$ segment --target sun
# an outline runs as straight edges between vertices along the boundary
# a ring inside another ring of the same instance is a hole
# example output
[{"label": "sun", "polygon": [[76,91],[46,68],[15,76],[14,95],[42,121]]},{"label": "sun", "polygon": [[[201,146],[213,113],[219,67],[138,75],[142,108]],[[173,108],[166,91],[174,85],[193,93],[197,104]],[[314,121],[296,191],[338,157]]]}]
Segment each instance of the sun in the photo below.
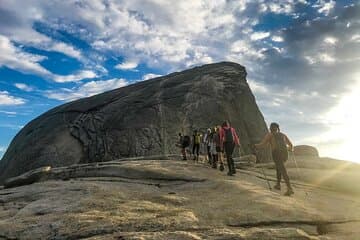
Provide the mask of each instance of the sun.
[{"label": "sun", "polygon": [[360,100],[360,76],[357,84],[353,84],[351,92],[342,97],[337,105],[326,114],[326,117],[328,124],[331,128],[331,129],[326,135],[330,138],[339,143],[331,147],[331,149],[328,149],[329,155],[337,158],[356,162],[360,162],[360,148],[359,144],[360,130],[359,132],[360,126],[360,106],[359,108]]}]

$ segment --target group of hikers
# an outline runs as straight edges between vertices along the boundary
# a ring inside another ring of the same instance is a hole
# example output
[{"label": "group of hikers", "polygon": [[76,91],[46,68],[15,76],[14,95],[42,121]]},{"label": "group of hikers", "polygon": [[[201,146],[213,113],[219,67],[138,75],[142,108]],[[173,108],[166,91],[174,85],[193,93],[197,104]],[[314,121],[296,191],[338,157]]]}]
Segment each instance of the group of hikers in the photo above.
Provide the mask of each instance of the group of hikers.
[{"label": "group of hikers", "polygon": [[[183,160],[187,160],[187,151],[192,145],[192,151],[190,151],[190,155],[192,155],[192,160],[199,161],[200,149],[203,148],[206,152],[205,158],[212,168],[217,169],[219,164],[220,171],[225,171],[224,160],[226,157],[228,169],[227,175],[232,176],[236,174],[236,170],[233,158],[233,153],[236,146],[240,146],[240,140],[234,128],[230,125],[229,121],[224,121],[222,125],[216,126],[208,129],[204,135],[199,130],[194,130],[192,137],[179,133],[179,141],[178,145],[181,149]],[[272,153],[272,157],[275,164],[277,181],[277,182],[273,189],[281,190],[281,179],[283,178],[287,186],[287,190],[285,195],[289,196],[294,194],[287,171],[285,167],[285,163],[288,158],[288,151],[293,151],[293,146],[290,140],[284,133],[280,132],[279,124],[275,123],[270,123],[270,131],[264,137],[261,142],[253,145],[254,152],[269,145],[270,145]]]}]

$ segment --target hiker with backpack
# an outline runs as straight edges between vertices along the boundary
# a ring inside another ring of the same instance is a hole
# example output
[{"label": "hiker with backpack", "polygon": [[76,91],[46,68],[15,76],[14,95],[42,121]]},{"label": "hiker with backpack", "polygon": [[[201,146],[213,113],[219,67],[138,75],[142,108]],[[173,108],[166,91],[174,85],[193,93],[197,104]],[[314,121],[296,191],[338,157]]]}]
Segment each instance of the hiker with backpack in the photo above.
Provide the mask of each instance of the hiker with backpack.
[{"label": "hiker with backpack", "polygon": [[181,149],[181,153],[183,157],[183,160],[187,160],[186,153],[186,149],[190,144],[190,137],[188,136],[183,136],[180,132],[179,135],[179,141],[178,145]]},{"label": "hiker with backpack", "polygon": [[277,179],[277,184],[273,187],[278,190],[281,190],[281,178],[283,178],[287,186],[287,190],[285,194],[287,196],[294,194],[294,192],[291,186],[289,177],[287,171],[285,167],[285,163],[288,158],[288,150],[293,151],[293,145],[289,139],[284,133],[280,132],[279,124],[275,123],[270,123],[270,132],[266,134],[262,141],[254,146],[257,148],[261,148],[264,147],[269,144],[270,144],[272,152],[272,156],[275,163]]},{"label": "hiker with backpack", "polygon": [[235,129],[231,127],[229,122],[225,121],[222,125],[222,126],[219,132],[220,138],[220,144],[225,152],[227,160],[228,167],[228,171],[227,176],[231,176],[236,173],[234,161],[232,157],[233,152],[236,145],[240,147],[240,143],[239,138],[236,133]]},{"label": "hiker with backpack", "polygon": [[199,159],[199,155],[201,139],[202,136],[201,135],[198,131],[199,130],[195,130],[193,136],[193,152],[192,150],[193,156],[193,160],[194,160],[198,161]]}]

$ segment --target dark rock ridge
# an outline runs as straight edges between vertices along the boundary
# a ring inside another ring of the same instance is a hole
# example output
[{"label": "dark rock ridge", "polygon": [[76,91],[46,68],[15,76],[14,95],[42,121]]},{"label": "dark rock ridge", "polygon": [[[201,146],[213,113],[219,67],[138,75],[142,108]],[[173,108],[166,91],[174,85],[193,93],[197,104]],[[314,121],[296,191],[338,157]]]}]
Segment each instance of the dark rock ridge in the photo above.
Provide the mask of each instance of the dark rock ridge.
[{"label": "dark rock ridge", "polygon": [[[16,176],[30,170],[45,166],[58,167],[81,163],[86,163],[106,161],[127,157],[140,156],[162,155],[178,153],[179,149],[175,145],[180,131],[190,135],[193,129],[199,129],[204,131],[207,127],[219,124],[225,119],[229,119],[240,135],[242,146],[242,152],[246,154],[250,153],[249,144],[260,140],[267,130],[263,117],[256,104],[255,99],[246,80],[246,71],[244,67],[238,64],[229,62],[223,62],[202,66],[135,84],[90,97],[71,102],[54,108],[30,122],[14,138],[0,163],[0,183],[7,178]],[[263,154],[260,161],[268,160],[267,154]]]}]

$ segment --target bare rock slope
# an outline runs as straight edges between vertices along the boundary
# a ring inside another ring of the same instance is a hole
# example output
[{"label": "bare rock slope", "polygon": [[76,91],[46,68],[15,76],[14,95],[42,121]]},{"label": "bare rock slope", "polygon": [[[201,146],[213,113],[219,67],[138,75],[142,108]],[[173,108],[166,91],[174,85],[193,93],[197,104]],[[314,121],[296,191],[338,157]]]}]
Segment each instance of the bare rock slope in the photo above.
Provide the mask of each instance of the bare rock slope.
[{"label": "bare rock slope", "polygon": [[[338,161],[316,158],[297,158],[297,169],[292,158],[287,163],[296,194],[291,197],[285,197],[279,191],[269,190],[265,178],[273,185],[275,172],[272,164],[262,165],[265,175],[259,166],[240,169],[235,177],[229,177],[224,173],[210,168],[206,164],[172,160],[132,160],[76,165],[69,167],[38,169],[43,174],[32,184],[0,190],[0,239],[135,239],[177,239],[181,240],[218,239],[303,239],[320,240],[357,239],[360,233],[360,187],[351,183],[359,181],[359,165]],[[22,178],[28,178],[36,173],[32,172]]]},{"label": "bare rock slope", "polygon": [[44,166],[60,167],[73,164],[106,161],[127,157],[169,154],[179,152],[175,145],[179,131],[190,134],[193,129],[202,129],[219,124],[225,119],[229,119],[240,134],[244,153],[250,153],[248,144],[259,140],[267,130],[263,117],[257,106],[253,95],[246,80],[246,69],[237,63],[223,62],[215,64],[206,65],[181,72],[142,82],[91,97],[82,99],[56,107],[35,119],[24,127],[13,140],[0,163],[0,184],[7,178],[16,176],[27,171]]}]

